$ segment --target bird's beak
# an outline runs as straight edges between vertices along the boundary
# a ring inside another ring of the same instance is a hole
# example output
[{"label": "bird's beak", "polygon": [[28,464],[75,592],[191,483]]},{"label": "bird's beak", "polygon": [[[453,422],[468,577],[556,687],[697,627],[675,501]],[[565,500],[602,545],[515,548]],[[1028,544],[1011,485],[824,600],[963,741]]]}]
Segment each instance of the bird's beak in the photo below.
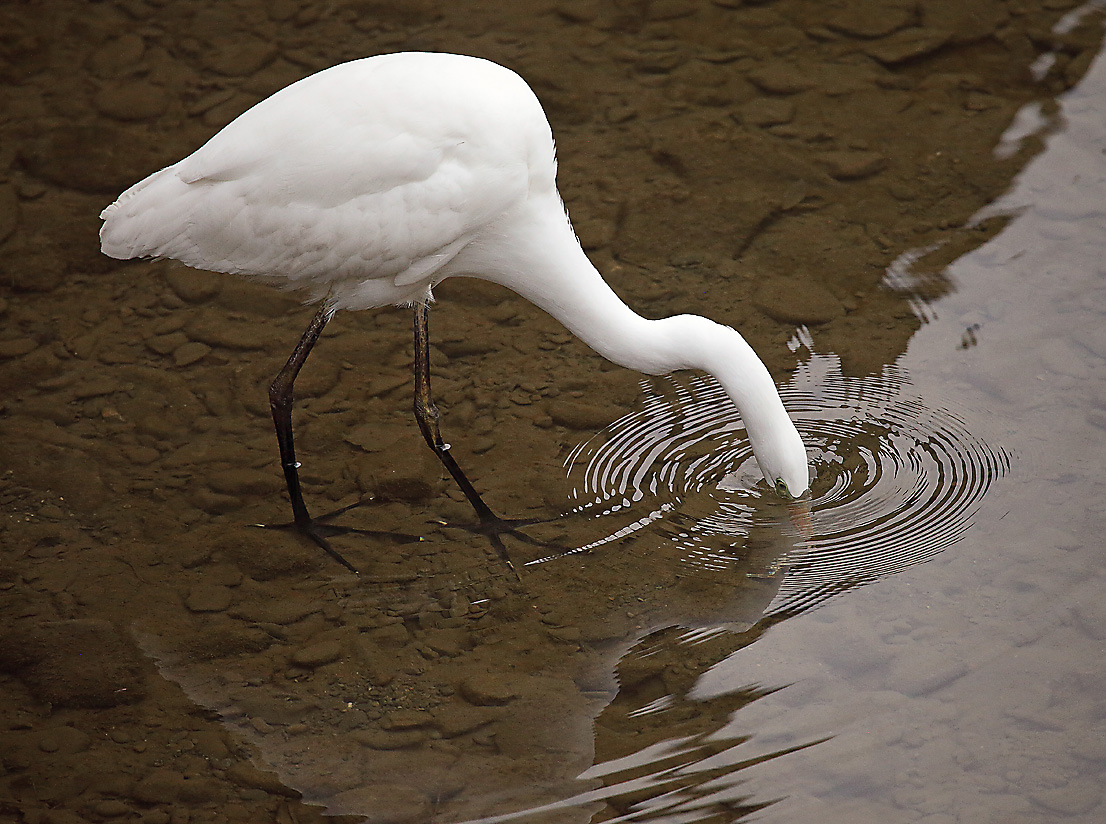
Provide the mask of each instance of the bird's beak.
[{"label": "bird's beak", "polygon": [[805,495],[797,499],[793,499],[787,502],[791,522],[804,542],[809,542],[813,537],[813,526],[812,522],[809,496]]}]

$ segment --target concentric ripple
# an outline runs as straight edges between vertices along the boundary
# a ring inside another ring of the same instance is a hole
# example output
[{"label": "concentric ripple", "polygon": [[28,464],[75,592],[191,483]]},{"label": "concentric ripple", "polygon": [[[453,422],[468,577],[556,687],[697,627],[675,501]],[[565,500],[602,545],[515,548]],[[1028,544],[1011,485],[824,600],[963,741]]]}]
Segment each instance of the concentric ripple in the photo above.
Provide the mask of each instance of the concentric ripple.
[{"label": "concentric ripple", "polygon": [[[919,398],[903,370],[888,366],[880,376],[861,378],[842,377],[835,356],[814,355],[781,393],[807,445],[815,474],[809,503],[812,534],[802,535],[788,525],[788,512],[762,480],[738,414],[719,385],[710,378],[665,378],[648,383],[646,403],[574,450],[565,461],[579,511],[609,525],[605,534],[577,551],[642,551],[676,545],[681,571],[705,574],[741,566],[747,575],[785,573],[770,611],[778,613],[806,610],[832,596],[927,560],[961,539],[989,486],[1009,470],[1010,454],[975,437],[962,417]],[[781,535],[783,550],[763,553],[759,565],[748,561],[766,535]]]}]

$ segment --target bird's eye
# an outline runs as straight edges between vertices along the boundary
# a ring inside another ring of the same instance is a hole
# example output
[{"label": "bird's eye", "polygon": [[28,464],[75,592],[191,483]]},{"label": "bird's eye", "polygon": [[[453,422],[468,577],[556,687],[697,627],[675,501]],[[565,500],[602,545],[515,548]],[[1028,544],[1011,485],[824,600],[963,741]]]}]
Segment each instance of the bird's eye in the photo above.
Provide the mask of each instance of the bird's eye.
[{"label": "bird's eye", "polygon": [[789,493],[788,488],[784,480],[781,478],[776,480],[775,485],[775,489],[777,493],[784,497],[791,497]]}]

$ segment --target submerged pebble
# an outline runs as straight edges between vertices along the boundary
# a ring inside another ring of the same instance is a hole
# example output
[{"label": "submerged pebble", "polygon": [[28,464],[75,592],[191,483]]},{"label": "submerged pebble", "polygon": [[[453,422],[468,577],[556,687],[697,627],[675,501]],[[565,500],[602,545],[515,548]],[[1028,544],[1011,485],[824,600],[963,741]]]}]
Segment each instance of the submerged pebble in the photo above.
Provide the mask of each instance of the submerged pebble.
[{"label": "submerged pebble", "polygon": [[767,315],[777,321],[784,323],[815,325],[828,322],[845,313],[844,306],[829,290],[809,278],[775,278],[765,282],[756,294],[756,305]]},{"label": "submerged pebble", "polygon": [[459,694],[472,704],[480,706],[504,705],[517,695],[510,679],[495,672],[467,676],[458,686]]},{"label": "submerged pebble", "polygon": [[231,589],[225,586],[202,584],[192,588],[185,602],[188,609],[194,613],[209,612],[221,612],[229,608],[233,600],[233,593]]},{"label": "submerged pebble", "polygon": [[122,83],[104,86],[94,98],[94,106],[104,116],[123,121],[137,121],[154,119],[164,113],[169,105],[169,97],[164,89],[144,81],[128,81]]},{"label": "submerged pebble", "polygon": [[291,660],[294,665],[310,668],[315,668],[336,661],[341,655],[341,646],[338,641],[328,640],[302,647],[293,652]]}]

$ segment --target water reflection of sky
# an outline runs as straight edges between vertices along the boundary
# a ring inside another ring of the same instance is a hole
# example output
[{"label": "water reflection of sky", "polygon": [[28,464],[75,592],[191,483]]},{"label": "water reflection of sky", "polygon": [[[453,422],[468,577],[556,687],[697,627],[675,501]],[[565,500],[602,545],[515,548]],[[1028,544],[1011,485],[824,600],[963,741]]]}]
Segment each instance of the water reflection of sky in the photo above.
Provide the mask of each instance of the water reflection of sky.
[{"label": "water reflection of sky", "polygon": [[[1017,215],[999,237],[956,262],[950,271],[957,291],[927,308],[929,319],[900,361],[923,396],[955,394],[964,407],[979,410],[968,420],[975,432],[999,439],[1019,454],[1009,478],[993,488],[957,551],[786,623],[713,669],[695,688],[703,699],[749,681],[790,686],[735,715],[731,731],[754,734],[741,757],[829,735],[832,741],[753,770],[744,792],[787,799],[760,814],[767,821],[970,821],[1102,821],[1106,730],[1101,714],[1106,675],[1100,648],[1106,633],[1102,594],[1103,458],[1106,284],[1102,268],[1106,194],[1106,62],[1101,55],[1079,87],[1065,96],[1047,151],[1026,169],[1011,192],[986,211]],[[969,328],[975,345],[960,345]]]}]

